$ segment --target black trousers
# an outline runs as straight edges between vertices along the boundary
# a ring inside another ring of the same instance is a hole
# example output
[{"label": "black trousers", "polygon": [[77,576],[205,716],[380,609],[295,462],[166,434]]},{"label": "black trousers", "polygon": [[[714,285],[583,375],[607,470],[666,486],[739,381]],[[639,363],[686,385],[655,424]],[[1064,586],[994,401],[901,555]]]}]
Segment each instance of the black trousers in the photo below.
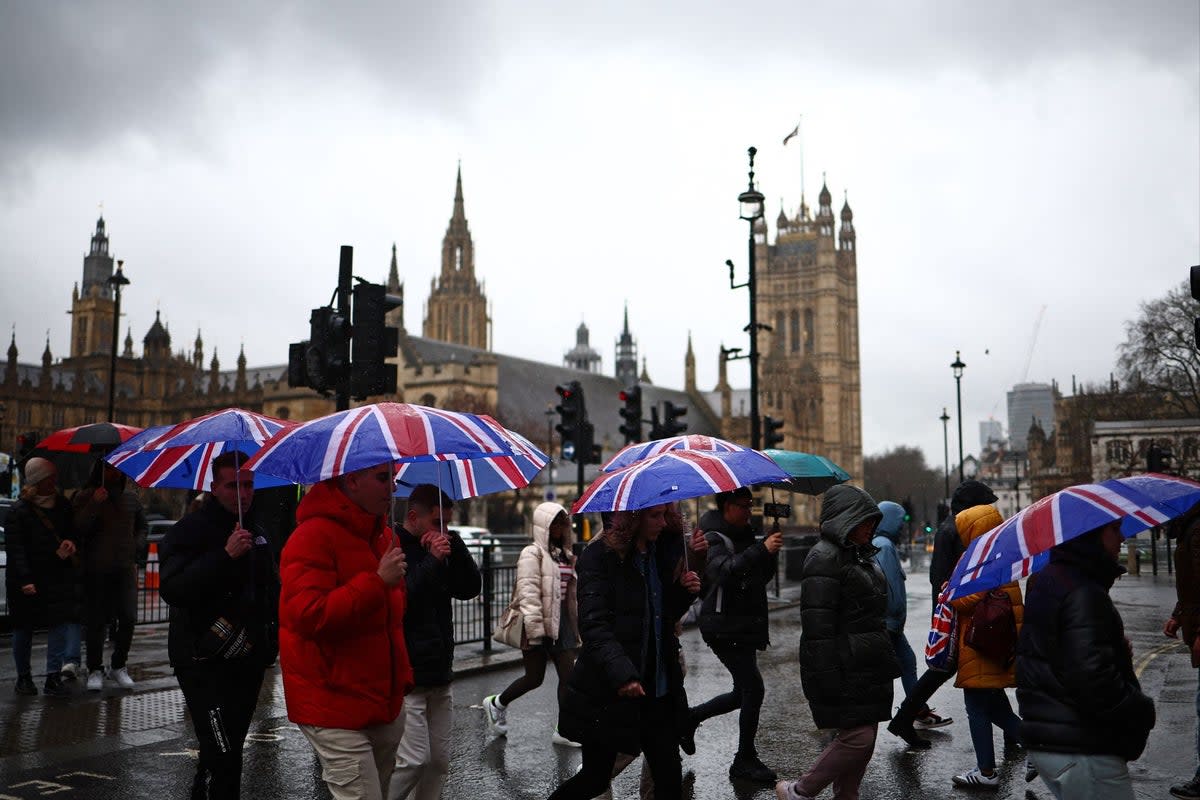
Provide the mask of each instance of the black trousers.
[{"label": "black trousers", "polygon": [[[653,780],[656,800],[680,800],[682,793],[682,774],[677,732],[674,717],[675,698],[669,695],[662,698],[642,700],[640,746]],[[550,800],[589,800],[602,794],[608,789],[618,751],[605,742],[585,741],[582,747],[582,768],[577,774],[563,784],[550,796]]]},{"label": "black trousers", "polygon": [[116,627],[111,662],[112,669],[118,669],[125,666],[132,641],[137,605],[137,568],[131,565],[127,567],[86,575],[84,580],[86,608],[86,648],[87,668],[89,672],[100,670],[103,666],[103,650],[109,623],[115,619]]},{"label": "black trousers", "polygon": [[199,744],[199,757],[190,800],[239,800],[243,747],[263,679],[264,668],[258,659],[247,658],[200,663],[176,670],[176,676],[185,698]]},{"label": "black trousers", "polygon": [[731,691],[713,698],[693,708],[690,713],[697,724],[710,718],[740,709],[739,724],[738,756],[756,756],[755,739],[765,693],[764,683],[757,665],[757,650],[752,647],[713,647],[713,652],[730,673],[734,685]]}]

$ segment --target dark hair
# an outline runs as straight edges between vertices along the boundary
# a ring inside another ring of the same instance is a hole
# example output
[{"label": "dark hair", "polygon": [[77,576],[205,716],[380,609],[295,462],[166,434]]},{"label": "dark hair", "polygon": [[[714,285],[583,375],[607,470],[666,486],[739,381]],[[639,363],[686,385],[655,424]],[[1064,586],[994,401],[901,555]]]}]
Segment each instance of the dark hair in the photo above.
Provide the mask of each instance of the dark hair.
[{"label": "dark hair", "polygon": [[716,494],[716,502],[719,510],[724,511],[726,504],[732,500],[740,498],[752,501],[753,497],[751,490],[747,487],[740,487],[731,491]]},{"label": "dark hair", "polygon": [[420,484],[415,487],[408,498],[408,510],[412,511],[415,506],[425,510],[431,510],[439,505],[439,495],[440,497],[440,505],[443,511],[447,511],[453,508],[453,501],[442,490],[431,484]]},{"label": "dark hair", "polygon": [[222,453],[211,460],[211,468],[212,474],[214,478],[219,470],[227,468],[231,468],[236,471],[249,460],[250,456],[242,451],[236,450],[231,450]]},{"label": "dark hair", "polygon": [[[620,511],[613,513],[611,526],[604,531],[604,537],[609,546],[621,552],[627,551],[631,545],[644,515],[658,505],[631,511]],[[667,503],[664,514],[665,525],[658,537],[682,536],[684,532],[681,516],[676,509],[673,503]]]}]

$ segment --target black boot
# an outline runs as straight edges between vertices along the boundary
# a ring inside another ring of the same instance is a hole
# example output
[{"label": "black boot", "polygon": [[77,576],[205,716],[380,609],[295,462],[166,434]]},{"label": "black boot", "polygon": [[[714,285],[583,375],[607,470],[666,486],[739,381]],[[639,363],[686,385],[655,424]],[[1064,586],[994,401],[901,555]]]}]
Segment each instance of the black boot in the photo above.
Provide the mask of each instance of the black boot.
[{"label": "black boot", "polygon": [[34,696],[38,694],[36,687],[33,682],[30,674],[26,673],[18,676],[14,689],[15,693],[19,695],[30,696]]},{"label": "black boot", "polygon": [[756,753],[744,754],[739,753],[735,757],[729,771],[729,778],[734,779],[741,779],[764,783],[774,783],[778,777],[775,772],[761,762]]},{"label": "black boot", "polygon": [[887,728],[889,732],[905,741],[909,748],[922,750],[931,748],[930,741],[922,737],[916,732],[913,724],[915,719],[917,709],[905,702],[900,706]]},{"label": "black boot", "polygon": [[71,695],[71,691],[63,682],[60,673],[54,673],[47,676],[43,691],[45,695],[50,696],[65,697]]},{"label": "black boot", "polygon": [[695,733],[699,725],[699,723],[693,714],[689,712],[683,724],[683,728],[679,734],[679,741],[680,747],[684,753],[690,756],[695,754],[696,750],[695,738]]}]

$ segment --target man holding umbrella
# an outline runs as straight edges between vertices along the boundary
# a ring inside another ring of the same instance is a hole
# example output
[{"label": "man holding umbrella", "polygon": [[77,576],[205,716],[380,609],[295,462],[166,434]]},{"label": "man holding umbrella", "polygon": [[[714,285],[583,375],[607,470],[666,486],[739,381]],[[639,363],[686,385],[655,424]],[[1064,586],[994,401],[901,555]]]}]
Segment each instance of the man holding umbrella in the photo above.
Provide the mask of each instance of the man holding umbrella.
[{"label": "man holding umbrella", "polygon": [[195,800],[211,798],[239,798],[243,745],[256,705],[265,667],[274,661],[277,650],[275,631],[279,582],[271,547],[252,516],[253,475],[240,467],[249,456],[231,450],[213,458],[211,491],[199,509],[184,516],[167,534],[161,545],[161,597],[171,606],[168,653],[192,718],[200,750],[191,796]]}]

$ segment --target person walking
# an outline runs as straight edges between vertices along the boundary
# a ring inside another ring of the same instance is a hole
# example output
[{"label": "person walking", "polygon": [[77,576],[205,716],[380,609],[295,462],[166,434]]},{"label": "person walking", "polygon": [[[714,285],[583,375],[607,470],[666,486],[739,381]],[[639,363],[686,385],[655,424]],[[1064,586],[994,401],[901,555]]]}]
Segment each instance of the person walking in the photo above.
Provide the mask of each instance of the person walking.
[{"label": "person walking", "polygon": [[728,773],[730,778],[773,783],[777,774],[760,760],[755,743],[765,688],[757,663],[757,653],[769,645],[766,586],[776,575],[777,555],[782,546],[782,534],[777,531],[760,540],[757,531],[750,523],[753,498],[751,491],[745,487],[716,495],[717,509],[706,512],[699,523],[708,544],[699,627],[705,642],[729,672],[733,682],[732,689],[690,709],[683,738],[684,752],[694,751],[694,731],[708,718],[739,710],[738,746]]},{"label": "person walking", "polygon": [[160,596],[170,607],[168,656],[185,699],[200,748],[191,794],[192,800],[237,800],[241,795],[242,753],[266,667],[276,659],[279,583],[274,554],[262,529],[255,523],[253,511],[254,476],[239,467],[249,456],[232,450],[216,457],[211,461],[212,489],[205,501],[170,528],[160,544]]},{"label": "person walking", "polygon": [[817,728],[833,730],[833,737],[811,767],[799,780],[776,783],[778,800],[812,800],[832,783],[835,800],[858,800],[861,783],[876,743],[878,723],[890,717],[893,680],[901,673],[885,625],[888,583],[873,557],[876,549],[869,543],[881,517],[878,505],[865,490],[851,485],[837,485],[824,492],[820,516],[821,538],[805,560],[801,585],[801,638],[799,651],[802,687]]},{"label": "person walking", "polygon": [[[962,689],[976,762],[975,768],[953,776],[952,782],[958,788],[998,788],[1000,783],[997,773],[992,727],[1001,728],[1006,741],[1021,743],[1021,720],[1013,711],[1005,689],[1015,686],[1015,645],[1024,619],[1020,586],[1014,581],[993,592],[983,592],[952,600],[958,619],[959,653],[955,686]],[[998,594],[999,603],[1010,608],[1012,655],[998,659],[994,653],[986,654],[969,643],[973,621],[982,603]],[[961,512],[955,517],[964,550],[970,543],[1001,523],[1003,518],[993,505],[981,505]],[[1036,769],[1026,760],[1025,781],[1031,781],[1036,775]]]},{"label": "person walking", "polygon": [[1134,800],[1127,762],[1140,757],[1155,722],[1154,702],[1142,692],[1133,664],[1132,648],[1125,634],[1122,619],[1108,595],[1113,582],[1126,570],[1117,562],[1124,539],[1119,519],[1051,549],[1049,565],[1029,580],[1024,624],[1020,636],[1016,667],[1017,697],[1022,716],[1021,735],[1030,759],[1057,800]]},{"label": "person walking", "polygon": [[[1190,649],[1192,668],[1200,668],[1200,504],[1187,514],[1172,522],[1168,529],[1168,535],[1177,541],[1175,556],[1177,602],[1163,629],[1164,635],[1171,638],[1181,635],[1183,643]],[[1170,793],[1181,800],[1200,800],[1200,671],[1197,675],[1196,709],[1198,720],[1196,735],[1196,770],[1189,780],[1170,787]]]},{"label": "person walking", "polygon": [[656,800],[679,800],[682,782],[679,738],[687,708],[675,626],[700,590],[700,577],[684,567],[684,537],[678,533],[660,536],[667,524],[667,505],[614,513],[611,526],[585,548],[577,563],[580,626],[583,646],[571,674],[559,714],[559,733],[582,744],[582,768],[553,792],[551,800],[585,800],[606,792],[619,754],[643,754],[653,779]]},{"label": "person walking", "polygon": [[[570,517],[566,509],[557,503],[545,502],[534,509],[532,523],[532,543],[522,550],[517,563],[513,597],[523,621],[524,641],[521,649],[524,673],[512,681],[502,692],[484,697],[483,706],[489,727],[501,737],[508,733],[507,709],[512,702],[542,684],[547,664],[552,660],[558,677],[558,700],[560,704],[566,689],[566,681],[579,650],[576,561],[572,548],[574,540]],[[556,729],[551,737],[554,744],[574,746],[578,744],[560,735]]]},{"label": "person walking", "polygon": [[280,565],[282,584],[280,603],[279,652],[288,717],[310,742],[322,766],[322,777],[334,800],[386,800],[404,722],[402,707],[414,680],[403,628],[406,607],[405,556],[386,521],[392,500],[394,465],[386,463],[316,483],[302,499],[296,511],[298,524],[282,550]]},{"label": "person walking", "polygon": [[72,562],[77,556],[71,504],[57,491],[57,467],[47,459],[35,457],[25,462],[24,485],[6,520],[5,542],[8,613],[12,628],[12,652],[17,674],[15,692],[19,695],[37,695],[37,689],[32,678],[31,658],[34,628],[47,627],[46,675],[43,690],[47,696],[69,696],[71,692],[63,683],[61,673],[65,651],[68,646],[68,627],[77,615],[77,574]]},{"label": "person walking", "polygon": [[[997,502],[996,494],[985,484],[975,480],[965,480],[957,486],[951,498],[950,514],[941,522],[935,535],[934,549],[929,568],[929,578],[931,586],[931,611],[936,611],[939,595],[943,586],[948,580],[964,549],[955,521],[956,515],[968,509]],[[939,716],[928,705],[929,700],[955,673],[954,669],[926,669],[900,706],[887,728],[889,732],[903,739],[910,747],[925,749],[927,740],[916,734],[915,728],[930,729],[948,726],[953,722],[952,718]]]},{"label": "person walking", "polygon": [[142,506],[136,494],[127,488],[126,475],[100,459],[96,465],[86,487],[78,492],[74,498],[77,526],[83,543],[86,653],[88,675],[86,685],[87,691],[101,691],[106,676],[103,649],[110,621],[116,620],[110,664],[107,674],[120,688],[130,690],[135,686],[126,666],[133,636],[137,604],[137,554],[145,549],[148,528]]},{"label": "person walking", "polygon": [[479,595],[482,585],[480,571],[459,535],[446,528],[454,504],[438,487],[425,484],[413,488],[398,538],[408,564],[406,579],[408,606],[404,618],[404,631],[413,668],[415,686],[405,701],[403,734],[395,758],[397,796],[402,800],[410,796],[418,800],[438,800],[449,773],[453,721],[452,670],[455,643],[451,607],[452,600],[471,600]]}]

